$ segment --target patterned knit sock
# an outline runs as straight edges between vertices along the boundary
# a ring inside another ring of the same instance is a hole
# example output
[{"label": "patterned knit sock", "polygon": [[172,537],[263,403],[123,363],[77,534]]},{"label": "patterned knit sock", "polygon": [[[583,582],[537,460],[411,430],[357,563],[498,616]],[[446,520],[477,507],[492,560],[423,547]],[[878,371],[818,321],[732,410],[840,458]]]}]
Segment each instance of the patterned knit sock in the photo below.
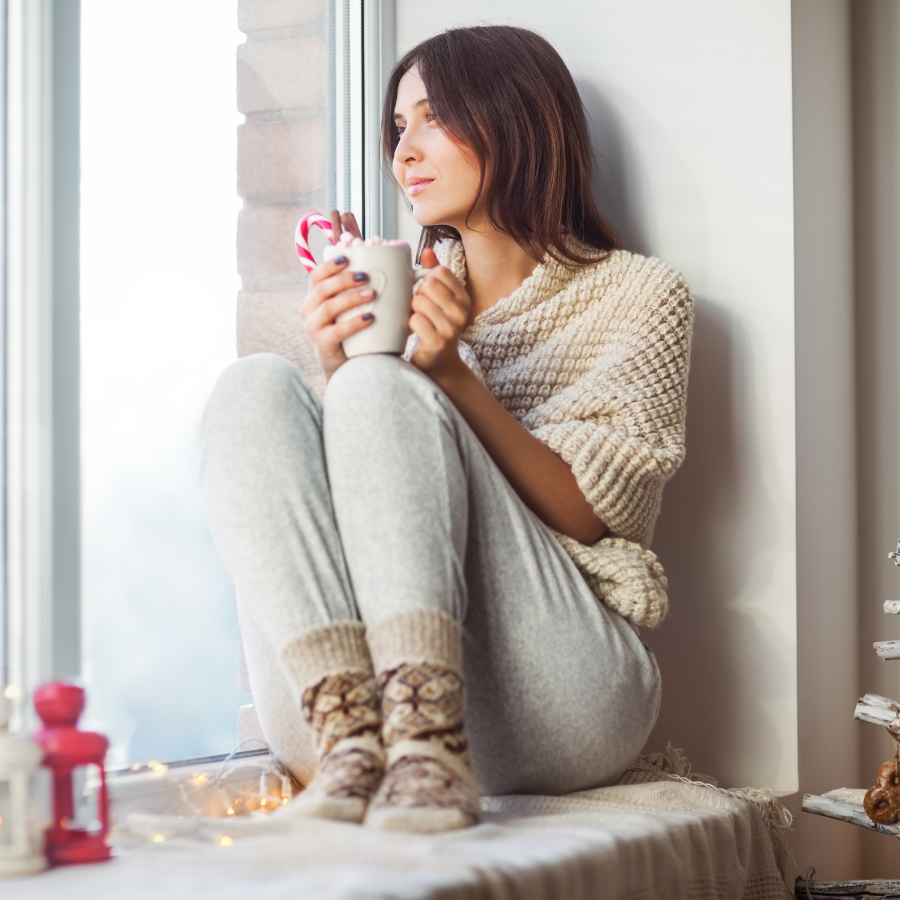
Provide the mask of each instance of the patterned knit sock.
[{"label": "patterned knit sock", "polygon": [[384,775],[385,758],[380,736],[381,724],[377,689],[362,624],[348,621],[316,629],[290,644],[281,655],[290,672],[308,686],[302,692],[301,706],[304,718],[313,728],[318,765],[315,775],[306,788],[285,807],[282,814],[361,822],[368,804]]},{"label": "patterned knit sock", "polygon": [[[387,753],[388,770],[366,814],[366,824],[388,830],[422,832],[435,832],[467,827],[480,821],[479,799],[474,779],[464,725],[464,687],[461,672],[461,638],[458,624],[446,614],[431,610],[417,610],[378,624],[369,638],[375,660],[393,660],[385,666],[378,664],[384,723],[382,731]],[[409,659],[397,662],[398,655]]]}]

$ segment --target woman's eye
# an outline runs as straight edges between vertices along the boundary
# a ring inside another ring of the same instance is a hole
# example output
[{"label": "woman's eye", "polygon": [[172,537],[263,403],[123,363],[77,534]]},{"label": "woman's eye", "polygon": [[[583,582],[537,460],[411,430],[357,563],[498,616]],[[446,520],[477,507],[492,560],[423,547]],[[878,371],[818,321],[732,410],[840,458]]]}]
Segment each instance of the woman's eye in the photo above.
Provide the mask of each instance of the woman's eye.
[{"label": "woman's eye", "polygon": [[[436,114],[430,111],[429,111],[424,114],[427,121],[436,123],[438,120]],[[398,136],[403,134],[405,130],[406,126],[397,124],[396,129]]]}]

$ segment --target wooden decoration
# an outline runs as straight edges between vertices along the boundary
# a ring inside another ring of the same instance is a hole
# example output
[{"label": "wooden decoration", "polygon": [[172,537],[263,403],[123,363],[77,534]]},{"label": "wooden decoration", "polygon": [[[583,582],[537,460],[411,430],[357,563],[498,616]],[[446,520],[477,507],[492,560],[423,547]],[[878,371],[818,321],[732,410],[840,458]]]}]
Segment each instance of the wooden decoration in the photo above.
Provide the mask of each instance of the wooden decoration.
[{"label": "wooden decoration", "polygon": [[872,821],[866,813],[863,804],[866,789],[837,788],[822,795],[805,795],[802,804],[803,812],[822,816],[858,826],[870,831],[874,831],[900,840],[900,824],[884,825]]},{"label": "wooden decoration", "polygon": [[884,641],[874,642],[873,646],[880,658],[885,660],[894,659],[900,659],[900,640]]},{"label": "wooden decoration", "polygon": [[860,698],[854,712],[854,718],[861,721],[885,727],[889,732],[894,740],[900,740],[900,703],[889,698],[874,694],[868,694]]},{"label": "wooden decoration", "polygon": [[900,897],[900,880],[882,881],[817,882],[799,875],[795,882],[795,900],[885,900],[889,898]]}]

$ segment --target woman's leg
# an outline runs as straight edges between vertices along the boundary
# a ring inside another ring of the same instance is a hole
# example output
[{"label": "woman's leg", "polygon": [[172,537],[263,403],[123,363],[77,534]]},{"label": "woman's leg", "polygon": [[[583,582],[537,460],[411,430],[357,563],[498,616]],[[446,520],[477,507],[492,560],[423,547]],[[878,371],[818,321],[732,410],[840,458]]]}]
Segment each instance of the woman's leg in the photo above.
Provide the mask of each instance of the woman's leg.
[{"label": "woman's leg", "polygon": [[[406,362],[382,355],[353,358],[334,375],[325,396],[325,447],[333,501],[358,609],[366,623],[377,670],[389,674],[406,655],[422,660],[429,652],[444,664],[453,654],[453,622],[464,630],[464,672],[468,695],[466,717],[478,786],[485,793],[526,792],[561,793],[610,782],[622,772],[640,751],[657,715],[660,680],[655,661],[630,624],[597,602],[551,532],[521,502],[450,401],[428,378]],[[452,691],[437,684],[437,699],[452,706]]]},{"label": "woman's leg", "polygon": [[219,551],[235,584],[252,693],[264,733],[274,754],[305,784],[318,771],[315,784],[292,809],[339,818],[361,818],[368,796],[358,788],[366,782],[373,791],[381,777],[380,717],[370,657],[353,598],[331,502],[323,452],[321,403],[296,369],[278,356],[262,354],[240,359],[220,376],[207,407],[202,428],[203,489],[207,513]]}]

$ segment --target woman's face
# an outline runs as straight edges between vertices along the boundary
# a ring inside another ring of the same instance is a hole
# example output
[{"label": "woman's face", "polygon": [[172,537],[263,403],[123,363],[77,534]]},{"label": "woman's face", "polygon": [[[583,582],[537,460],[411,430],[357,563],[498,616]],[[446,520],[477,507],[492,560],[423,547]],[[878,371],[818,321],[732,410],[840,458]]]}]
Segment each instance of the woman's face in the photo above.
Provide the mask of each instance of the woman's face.
[{"label": "woman's face", "polygon": [[[399,83],[394,118],[400,137],[393,159],[393,173],[412,205],[414,219],[420,225],[448,225],[462,232],[466,230],[465,221],[478,192],[480,176],[477,160],[468,149],[452,141],[440,128],[431,113],[424,84],[414,66],[406,72]],[[484,190],[477,206],[469,220],[469,230],[479,224],[484,197]]]}]

